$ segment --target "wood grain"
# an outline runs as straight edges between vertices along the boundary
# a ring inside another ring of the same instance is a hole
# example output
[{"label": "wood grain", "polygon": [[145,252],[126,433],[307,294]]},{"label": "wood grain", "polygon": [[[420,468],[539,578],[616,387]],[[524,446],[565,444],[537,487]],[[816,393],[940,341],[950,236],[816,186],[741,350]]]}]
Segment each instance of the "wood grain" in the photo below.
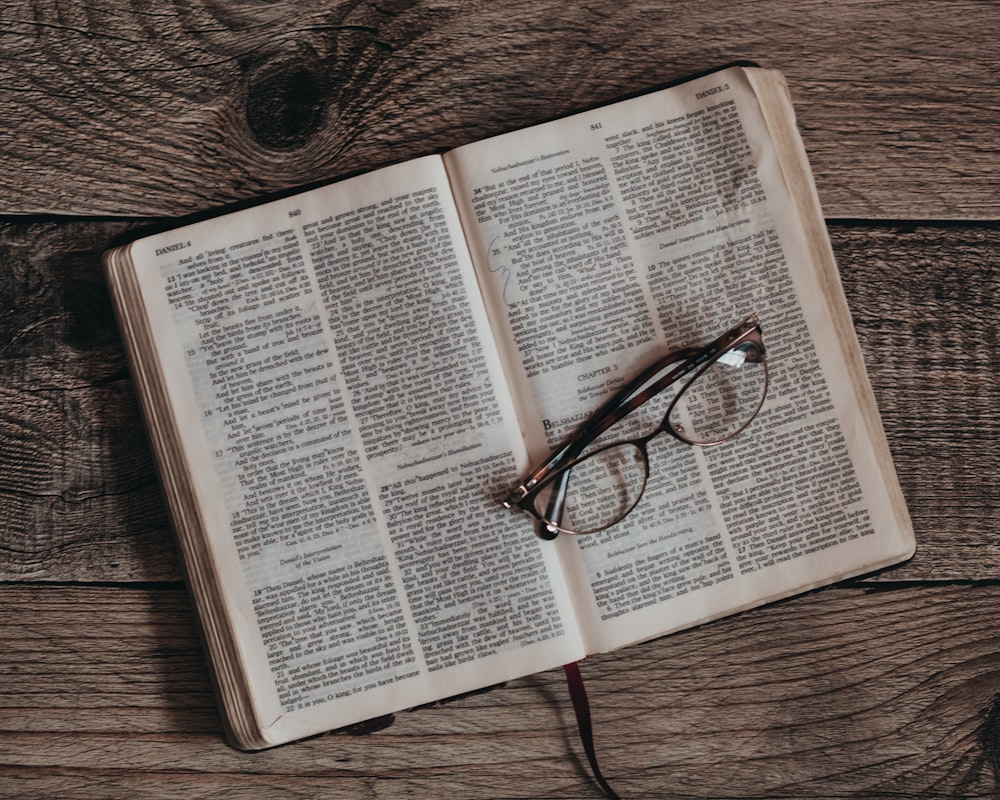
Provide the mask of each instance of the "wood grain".
[{"label": "wood grain", "polygon": [[155,10],[110,0],[75,5],[16,0],[5,5],[0,56],[0,147],[5,163],[0,175],[0,213],[177,216],[428,154],[573,111],[742,57],[783,70],[790,82],[826,214],[837,217],[908,219],[997,219],[1000,211],[997,188],[1000,52],[983,32],[1000,30],[1000,6],[987,0],[841,2],[790,0],[740,4],[650,0],[616,3],[509,0],[487,3],[342,0],[323,4],[222,2],[158,3]]},{"label": "wood grain", "polygon": [[[66,581],[171,581],[181,577],[152,463],[100,270],[99,255],[107,246],[143,229],[118,222],[77,222],[0,225],[0,303],[9,310],[0,320],[0,340],[5,341],[0,369],[0,522],[0,578]],[[994,531],[1000,508],[1000,418],[984,410],[1000,406],[1000,385],[996,366],[1000,261],[1000,232],[993,225],[919,227],[835,225],[830,229],[850,306],[919,541],[917,557],[887,574],[894,580],[990,579],[1000,577],[1000,543]]]},{"label": "wood grain", "polygon": [[919,541],[915,559],[871,579],[832,587],[586,662],[603,768],[625,798],[678,798],[1000,800],[1000,537],[1000,371],[997,367],[1000,282],[1000,49],[1000,5],[992,0],[770,0],[753,3],[635,0],[616,2],[399,0],[125,2],[97,0],[81,4],[10,0],[0,13],[0,343],[0,798],[151,798],[598,798],[584,762],[561,674],[553,672],[372,723],[368,735],[330,734],[251,756],[226,745],[100,268],[103,249],[186,215],[368,170],[548,119],[736,59],[754,59],[787,75],[867,366]]},{"label": "wood grain", "polygon": [[100,266],[100,253],[127,229],[122,223],[31,224],[0,224],[0,378],[0,564],[0,575],[6,579],[44,578],[51,580],[167,580],[178,578],[178,565],[150,454]]},{"label": "wood grain", "polygon": [[[594,712],[599,750],[606,772],[624,797],[640,798],[899,798],[993,798],[1000,773],[1000,630],[984,609],[1000,603],[1000,586],[831,588],[588,661],[583,667]],[[0,796],[24,798],[381,798],[438,797],[446,786],[450,797],[477,798],[597,797],[584,768],[561,672],[543,673],[481,694],[396,715],[392,725],[368,736],[327,735],[258,754],[239,753],[225,745],[186,598],[175,588],[0,587],[0,630],[8,655],[0,663]]]},{"label": "wood grain", "polygon": [[1000,231],[994,226],[901,226],[870,227],[834,226],[831,233],[844,286],[898,474],[917,533],[918,555],[892,577],[924,580],[1000,578],[1000,541],[996,536],[1000,509],[1000,414],[1000,375],[997,371],[1000,322]]}]

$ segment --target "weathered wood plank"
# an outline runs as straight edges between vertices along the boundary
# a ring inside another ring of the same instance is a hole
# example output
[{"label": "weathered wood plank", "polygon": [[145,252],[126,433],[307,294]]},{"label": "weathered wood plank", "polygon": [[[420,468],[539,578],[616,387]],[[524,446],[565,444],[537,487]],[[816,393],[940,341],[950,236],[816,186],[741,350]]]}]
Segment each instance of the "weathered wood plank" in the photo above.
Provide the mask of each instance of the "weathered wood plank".
[{"label": "weathered wood plank", "polygon": [[[994,621],[1000,586],[832,588],[593,659],[584,665],[604,768],[624,797],[753,798],[993,798],[1000,761],[1000,638]],[[391,726],[366,736],[328,735],[258,754],[239,753],[224,745],[187,602],[180,590],[0,585],[0,796],[25,798],[167,798],[264,797],[392,798],[454,796],[467,798],[598,797],[585,772],[561,672],[545,673],[450,703],[398,714]]]},{"label": "weathered wood plank", "polygon": [[[0,579],[86,580],[90,581],[177,580],[180,576],[161,498],[99,267],[102,249],[134,230],[120,222],[57,223],[0,225],[0,335],[3,356],[0,373]],[[885,227],[834,225],[831,230],[846,290],[918,538],[918,556],[890,573],[893,579],[991,579],[1000,574],[1000,541],[996,536],[1000,507],[1000,420],[994,412],[1000,399],[996,362],[1000,283],[1000,231],[992,226]]]},{"label": "weathered wood plank", "polygon": [[845,289],[902,488],[917,532],[918,556],[891,577],[926,580],[961,578],[996,579],[1000,573],[1000,484],[1000,374],[998,370],[1000,315],[1000,230],[993,228],[945,227],[896,227],[874,228],[834,227],[831,232]]},{"label": "weathered wood plank", "polygon": [[99,262],[101,252],[127,228],[121,223],[0,225],[0,414],[0,576],[7,579],[39,577],[56,580],[169,580],[178,578],[178,563],[152,461]]},{"label": "weathered wood plank", "polygon": [[743,3],[643,0],[615,4],[512,0],[488,3],[341,0],[304,8],[300,3],[234,4],[214,0],[158,4],[156,11],[108,0],[70,5],[20,0],[6,5],[0,27],[0,146],[5,158],[0,177],[0,212],[173,216],[423,155],[602,102],[738,58],[749,58],[787,73],[826,211],[834,217],[996,219],[1000,216],[997,187],[1000,53],[983,31],[1000,30],[1000,5],[982,0],[946,0],[916,4],[895,0],[862,3],[801,0]]}]

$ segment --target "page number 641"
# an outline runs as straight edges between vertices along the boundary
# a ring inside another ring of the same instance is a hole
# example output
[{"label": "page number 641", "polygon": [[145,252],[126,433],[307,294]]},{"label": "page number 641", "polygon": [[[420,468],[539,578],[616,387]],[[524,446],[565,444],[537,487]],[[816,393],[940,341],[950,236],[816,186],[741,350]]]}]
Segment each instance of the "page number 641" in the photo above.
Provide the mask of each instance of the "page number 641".
[{"label": "page number 641", "polygon": [[598,122],[596,123],[591,123],[590,125],[590,129],[593,130],[598,130],[602,128],[602,123]]}]

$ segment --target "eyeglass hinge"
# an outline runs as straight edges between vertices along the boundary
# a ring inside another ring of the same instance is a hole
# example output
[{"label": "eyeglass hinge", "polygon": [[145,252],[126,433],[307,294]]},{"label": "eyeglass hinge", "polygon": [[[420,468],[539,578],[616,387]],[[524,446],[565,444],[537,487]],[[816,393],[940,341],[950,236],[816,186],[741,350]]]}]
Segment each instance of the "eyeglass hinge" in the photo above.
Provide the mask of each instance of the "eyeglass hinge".
[{"label": "eyeglass hinge", "polygon": [[507,499],[503,501],[503,505],[508,508],[511,508],[527,496],[528,490],[524,484],[522,484],[515,489]]}]

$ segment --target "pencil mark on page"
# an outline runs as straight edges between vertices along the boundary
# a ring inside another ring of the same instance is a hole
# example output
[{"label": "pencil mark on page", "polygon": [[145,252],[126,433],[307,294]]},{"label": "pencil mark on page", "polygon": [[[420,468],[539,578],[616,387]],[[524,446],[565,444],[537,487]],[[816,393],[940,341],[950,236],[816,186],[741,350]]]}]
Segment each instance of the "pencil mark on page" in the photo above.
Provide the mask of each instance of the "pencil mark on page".
[{"label": "pencil mark on page", "polygon": [[496,242],[502,237],[496,236],[491,241],[488,247],[487,254],[487,268],[490,273],[498,276],[501,282],[501,297],[505,307],[510,308],[511,304],[508,294],[508,290],[513,272],[506,264],[500,263],[496,263],[494,259],[501,254],[500,248],[495,247]]}]

